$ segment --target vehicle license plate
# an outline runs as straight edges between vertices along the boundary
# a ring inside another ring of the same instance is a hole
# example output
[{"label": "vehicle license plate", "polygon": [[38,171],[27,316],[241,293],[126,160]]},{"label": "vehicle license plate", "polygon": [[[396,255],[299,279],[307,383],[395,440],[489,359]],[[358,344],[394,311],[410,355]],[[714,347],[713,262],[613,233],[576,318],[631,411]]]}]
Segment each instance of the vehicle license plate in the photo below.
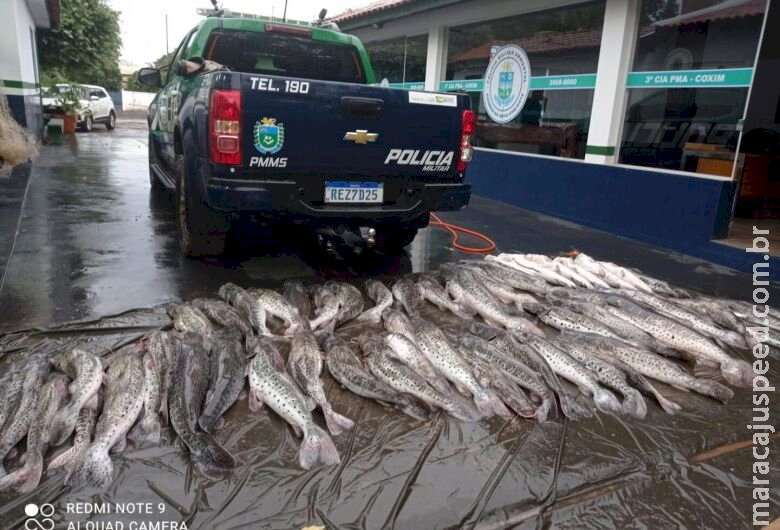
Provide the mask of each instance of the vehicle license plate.
[{"label": "vehicle license plate", "polygon": [[383,184],[375,182],[325,182],[324,203],[383,203]]}]

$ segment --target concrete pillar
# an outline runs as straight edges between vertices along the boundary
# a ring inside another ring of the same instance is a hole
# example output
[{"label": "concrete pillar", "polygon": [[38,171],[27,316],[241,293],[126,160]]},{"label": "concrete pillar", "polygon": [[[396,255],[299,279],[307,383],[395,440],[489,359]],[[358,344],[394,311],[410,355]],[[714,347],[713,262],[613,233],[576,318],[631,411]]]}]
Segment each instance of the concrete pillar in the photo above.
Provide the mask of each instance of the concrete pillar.
[{"label": "concrete pillar", "polygon": [[626,85],[627,75],[631,68],[638,36],[638,26],[640,15],[640,0],[607,0],[606,4],[597,75],[587,143],[585,160],[605,164],[612,164],[617,161],[627,98]]},{"label": "concrete pillar", "polygon": [[428,40],[425,81],[425,90],[430,91],[437,91],[439,86],[440,81],[444,80],[446,75],[446,70],[447,52],[449,31],[448,27],[438,26],[430,28],[428,35]]}]

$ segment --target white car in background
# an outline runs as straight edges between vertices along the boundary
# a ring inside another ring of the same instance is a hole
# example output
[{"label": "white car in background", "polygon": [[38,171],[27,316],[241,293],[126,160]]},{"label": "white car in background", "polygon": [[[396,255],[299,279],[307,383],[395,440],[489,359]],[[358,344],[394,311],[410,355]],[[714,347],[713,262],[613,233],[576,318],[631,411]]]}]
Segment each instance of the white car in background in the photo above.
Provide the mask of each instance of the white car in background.
[{"label": "white car in background", "polygon": [[[78,111],[77,126],[87,132],[92,131],[94,123],[103,123],[109,131],[116,127],[116,113],[112,99],[104,88],[93,85],[75,85],[79,91],[80,107]],[[57,84],[45,90],[42,96],[42,101],[44,118],[48,120],[54,115],[62,114],[62,110],[59,106],[58,100],[61,94],[70,90],[73,85],[63,84]]]}]

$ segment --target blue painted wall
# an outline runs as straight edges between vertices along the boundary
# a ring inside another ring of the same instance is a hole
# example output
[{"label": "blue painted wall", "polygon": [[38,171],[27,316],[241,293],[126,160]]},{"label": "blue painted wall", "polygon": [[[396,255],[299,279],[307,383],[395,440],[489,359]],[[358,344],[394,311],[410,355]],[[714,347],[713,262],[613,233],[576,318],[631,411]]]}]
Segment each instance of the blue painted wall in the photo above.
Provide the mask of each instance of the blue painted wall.
[{"label": "blue painted wall", "polygon": [[108,93],[112,100],[116,109],[118,110],[122,109],[122,94],[121,90],[119,91],[108,91]]},{"label": "blue painted wall", "polygon": [[[736,191],[736,183],[730,180],[711,179],[657,171],[585,163],[566,159],[529,156],[485,150],[477,150],[466,174],[475,194],[570,221],[694,256],[735,269],[751,272],[757,256],[711,241],[727,236],[731,207]],[[773,258],[770,262],[771,277],[780,280],[779,260]]]},{"label": "blue painted wall", "polygon": [[[33,95],[7,95],[8,106],[12,116],[23,126],[30,130],[37,138],[41,138],[42,134],[43,123],[42,108],[40,95],[37,94]],[[4,96],[0,92],[0,97]]]}]

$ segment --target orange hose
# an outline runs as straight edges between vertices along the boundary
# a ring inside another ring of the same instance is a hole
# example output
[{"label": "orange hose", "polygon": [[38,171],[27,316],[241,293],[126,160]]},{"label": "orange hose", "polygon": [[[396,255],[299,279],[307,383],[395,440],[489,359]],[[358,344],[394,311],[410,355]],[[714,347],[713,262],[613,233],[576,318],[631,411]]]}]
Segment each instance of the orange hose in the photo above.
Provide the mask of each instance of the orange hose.
[{"label": "orange hose", "polygon": [[[481,233],[448,223],[442,221],[435,213],[430,213],[431,219],[430,225],[438,226],[447,230],[453,235],[452,247],[462,252],[469,253],[484,254],[492,252],[497,247],[493,240]],[[489,246],[480,248],[470,247],[458,243],[460,232],[487,242]]]}]

